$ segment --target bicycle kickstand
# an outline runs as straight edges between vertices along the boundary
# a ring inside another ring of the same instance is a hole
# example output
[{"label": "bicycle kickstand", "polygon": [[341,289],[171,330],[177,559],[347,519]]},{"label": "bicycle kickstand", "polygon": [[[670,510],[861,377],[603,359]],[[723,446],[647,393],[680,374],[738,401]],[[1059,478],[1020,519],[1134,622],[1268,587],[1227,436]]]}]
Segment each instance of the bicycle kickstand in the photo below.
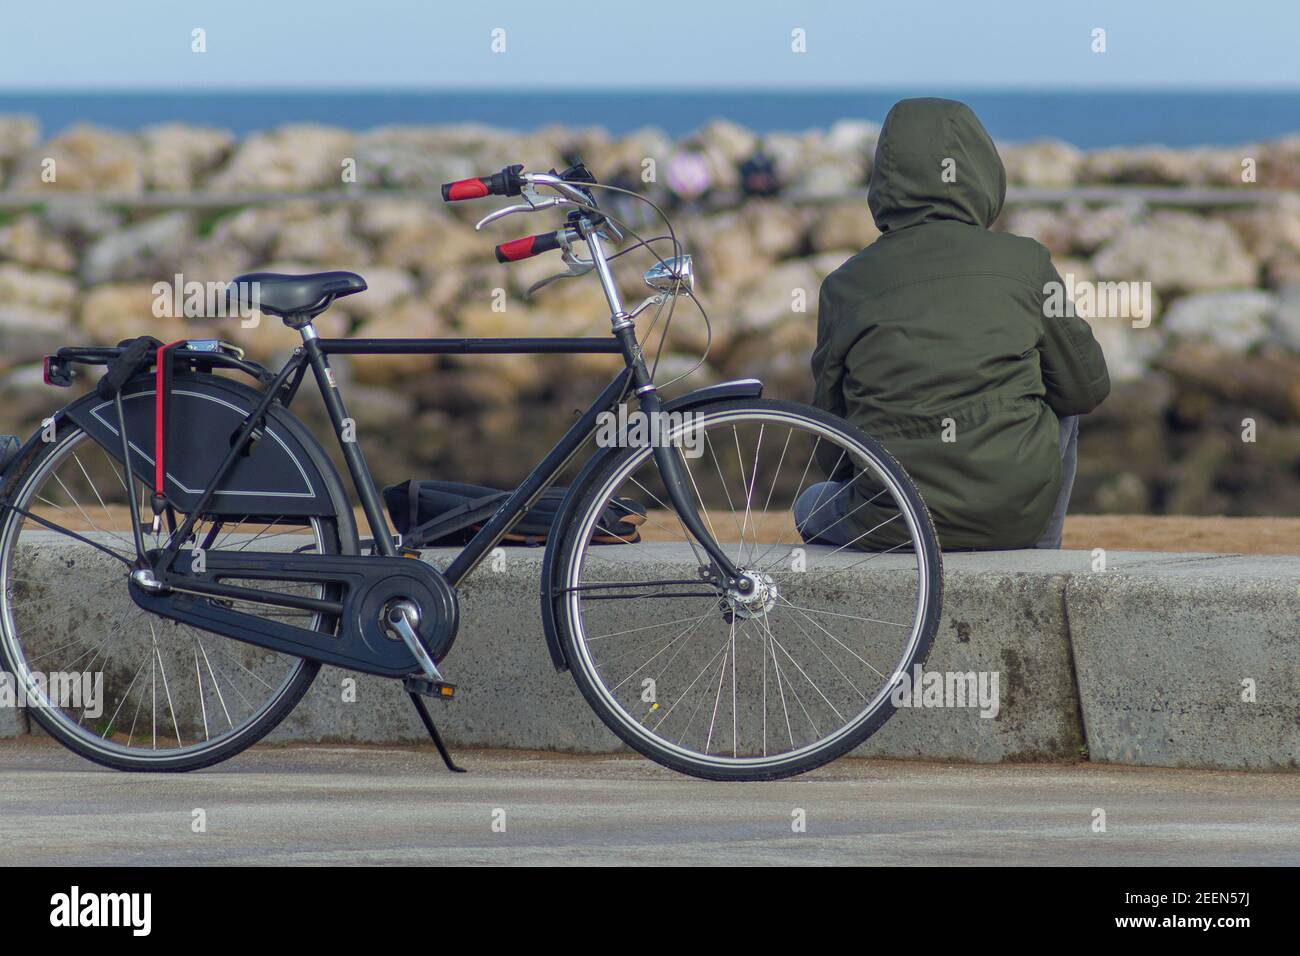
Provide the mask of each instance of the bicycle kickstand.
[{"label": "bicycle kickstand", "polygon": [[419,694],[410,691],[408,694],[430,736],[446,766],[451,772],[460,773],[466,773],[465,769],[460,767],[455,764],[431,716],[425,703]]}]

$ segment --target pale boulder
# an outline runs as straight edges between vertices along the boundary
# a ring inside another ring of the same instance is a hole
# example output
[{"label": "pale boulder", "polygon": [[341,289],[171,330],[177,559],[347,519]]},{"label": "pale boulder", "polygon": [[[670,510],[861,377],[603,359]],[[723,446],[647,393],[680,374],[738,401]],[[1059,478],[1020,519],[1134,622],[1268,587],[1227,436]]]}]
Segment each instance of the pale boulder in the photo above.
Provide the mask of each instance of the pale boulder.
[{"label": "pale boulder", "polygon": [[1090,254],[1135,224],[1143,216],[1143,207],[1138,203],[1120,203],[1101,206],[1090,206],[1079,204],[1067,206],[1071,234],[1070,245],[1073,251],[1082,254]]},{"label": "pale boulder", "polygon": [[881,235],[865,203],[843,202],[819,207],[811,218],[811,224],[808,231],[810,243],[814,251],[819,253],[831,250],[850,249],[856,252],[873,243]]},{"label": "pale boulder", "polygon": [[184,271],[188,249],[194,234],[193,214],[178,211],[157,216],[107,234],[96,241],[83,255],[80,273],[84,282],[91,285],[106,281],[142,278],[170,280],[175,273]]},{"label": "pale boulder", "polygon": [[679,233],[689,253],[695,256],[700,279],[708,289],[725,295],[751,283],[768,271],[772,261],[795,254],[806,242],[809,217],[814,214],[792,210],[782,205],[764,201],[751,201],[739,210],[692,221]]},{"label": "pale boulder", "polygon": [[270,132],[255,134],[242,141],[231,159],[208,181],[207,188],[216,193],[279,192],[340,188],[344,184],[345,160],[355,159],[355,136],[350,131],[312,124],[286,125]]},{"label": "pale boulder", "polygon": [[[39,140],[40,129],[36,120],[32,117],[24,115],[2,115],[0,119],[0,174],[6,164],[11,162],[33,147]],[[0,179],[0,185],[4,180]]]},{"label": "pale boulder", "polygon": [[356,270],[367,281],[366,291],[336,300],[331,309],[340,311],[356,319],[364,320],[379,316],[393,309],[400,303],[416,294],[418,286],[409,271],[384,266],[370,265]]},{"label": "pale boulder", "polygon": [[46,225],[61,237],[77,246],[87,243],[119,228],[125,220],[124,214],[116,210],[92,203],[59,203],[46,208],[41,216]]},{"label": "pale boulder", "polygon": [[140,135],[143,146],[145,179],[147,188],[152,190],[182,192],[195,189],[203,178],[213,171],[228,157],[235,144],[235,137],[228,131],[190,126],[182,124],[165,124],[146,128]]},{"label": "pale boulder", "polygon": [[805,243],[810,220],[813,214],[803,209],[795,208],[766,199],[753,199],[740,208],[742,219],[751,232],[754,248],[761,257],[773,260],[784,259],[800,252]]},{"label": "pale boulder", "polygon": [[751,131],[732,122],[724,120],[714,120],[685,141],[686,147],[701,153],[710,164],[713,187],[724,190],[735,190],[739,185],[738,164],[754,153],[758,142],[757,136]]},{"label": "pale boulder", "polygon": [[286,232],[302,228],[324,213],[328,208],[312,202],[296,201],[263,206],[250,206],[219,218],[212,227],[209,238],[213,244],[235,246],[244,249],[254,260],[263,261],[271,258],[277,244]]},{"label": "pale boulder", "polygon": [[76,268],[77,260],[70,243],[47,226],[42,219],[34,215],[24,215],[0,229],[0,259],[9,260],[31,268],[63,272],[71,272]]},{"label": "pale boulder", "polygon": [[1191,169],[1188,181],[1184,185],[1218,188],[1238,188],[1248,184],[1246,177],[1248,169],[1254,166],[1258,177],[1257,164],[1262,148],[1258,143],[1232,147],[1191,149],[1186,151]]},{"label": "pale boulder", "polygon": [[999,219],[998,226],[1000,230],[1036,240],[1054,254],[1068,254],[1074,250],[1074,229],[1069,215],[1058,209],[1046,207],[1018,206],[1007,211]]},{"label": "pale boulder", "polygon": [[[430,338],[448,334],[445,326],[424,301],[417,298],[407,298],[369,317],[356,328],[353,336],[367,338]],[[351,357],[352,372],[357,381],[371,385],[390,384],[407,376],[428,374],[434,369],[436,359],[432,356],[411,355],[399,356],[358,355]]]},{"label": "pale boulder", "polygon": [[1099,250],[1092,262],[1099,278],[1151,282],[1158,291],[1195,291],[1255,285],[1258,268],[1234,231],[1224,223],[1180,212],[1157,212],[1147,221],[1125,230]]},{"label": "pale boulder", "polygon": [[558,155],[538,143],[539,134],[523,135],[474,124],[459,124],[439,127],[396,126],[378,128],[358,135],[354,146],[358,183],[367,186],[379,185],[409,189],[426,189],[433,193],[442,183],[494,172],[511,163],[531,164],[530,168],[547,168],[558,161]]},{"label": "pale boulder", "polygon": [[809,131],[801,134],[775,132],[764,137],[763,148],[774,160],[779,178],[789,193],[804,197],[836,197],[864,188],[872,159],[867,150],[842,152],[835,148],[834,141],[820,131]]},{"label": "pale boulder", "polygon": [[1113,386],[1142,381],[1150,374],[1150,360],[1161,350],[1160,332],[1152,327],[1135,328],[1130,321],[1108,317],[1083,316],[1089,324],[1106,360],[1107,370]]},{"label": "pale boulder", "polygon": [[769,394],[806,400],[812,396],[813,386],[810,357],[816,343],[817,325],[815,315],[799,315],[790,321],[786,321],[775,327],[767,335],[743,337],[727,357],[723,370],[728,377],[756,377],[763,381]]},{"label": "pale boulder", "polygon": [[471,227],[443,215],[430,215],[396,230],[379,244],[376,261],[384,265],[412,270],[423,275],[432,273],[439,269],[476,261],[491,261],[494,240],[481,233],[475,232]]},{"label": "pale boulder", "polygon": [[141,194],[145,188],[143,152],[138,140],[130,135],[83,124],[76,126],[41,144],[31,146],[16,160],[8,185],[8,190],[36,195],[48,191],[71,192],[95,192],[128,196]]},{"label": "pale boulder", "polygon": [[1056,140],[1042,140],[1023,144],[1000,147],[1000,151],[1006,171],[1008,184],[1034,188],[1060,188],[1072,185],[1076,179],[1084,156],[1076,147]]},{"label": "pale boulder", "polygon": [[[603,181],[608,181],[618,174],[633,176],[639,190],[648,189],[663,178],[663,165],[673,150],[674,142],[660,130],[652,128],[643,128],[611,140],[583,156],[596,176]],[[603,205],[610,200],[607,195],[597,197]]]},{"label": "pale boulder", "polygon": [[733,312],[737,329],[741,336],[765,334],[785,324],[808,323],[815,328],[820,280],[812,265],[802,259],[778,264],[751,287],[738,299]]},{"label": "pale boulder", "polygon": [[1258,185],[1279,189],[1300,189],[1300,135],[1292,135],[1272,142],[1261,147],[1258,168]]},{"label": "pale boulder", "polygon": [[155,304],[158,298],[150,282],[103,283],[90,290],[81,301],[79,324],[83,335],[90,340],[90,344],[115,345],[122,340],[143,335],[152,335],[165,342],[172,341],[198,335],[196,325],[194,333],[183,318],[169,315],[155,316]]},{"label": "pale boulder", "polygon": [[1283,287],[1278,292],[1278,307],[1274,317],[1276,337],[1282,344],[1293,352],[1300,354],[1300,281]]},{"label": "pale boulder", "polygon": [[1172,303],[1162,320],[1162,328],[1171,338],[1204,340],[1233,352],[1245,352],[1267,340],[1278,309],[1277,296],[1258,290],[1239,291],[1207,293],[1186,296]]},{"label": "pale boulder", "polygon": [[27,269],[15,264],[0,263],[0,303],[8,305],[24,305],[36,308],[57,311],[68,309],[77,295],[78,285],[75,280],[55,272]]},{"label": "pale boulder", "polygon": [[820,283],[830,274],[838,269],[859,253],[862,250],[851,248],[829,250],[809,257],[806,260],[812,268],[815,275]]},{"label": "pale boulder", "polygon": [[272,257],[279,259],[292,259],[320,265],[345,263],[347,268],[356,270],[370,259],[370,253],[365,244],[352,234],[350,211],[346,206],[339,206],[306,219],[298,221],[279,230],[272,249]]},{"label": "pale boulder", "polygon": [[444,214],[431,204],[404,200],[378,198],[361,204],[355,213],[354,229],[359,236],[373,243],[382,243],[394,234],[404,230],[417,230],[424,227],[431,218],[443,218]]},{"label": "pale boulder", "polygon": [[39,360],[42,356],[53,352],[70,341],[71,323],[71,309],[49,309],[20,304],[0,303],[0,366],[6,367]]},{"label": "pale boulder", "polygon": [[[470,356],[454,358],[451,364],[473,370],[474,374],[491,375],[498,384],[501,400],[539,392],[555,372],[558,360],[549,362],[534,355]],[[477,306],[463,311],[457,317],[455,334],[470,337],[526,337],[538,335],[539,321],[536,315],[522,308],[510,308],[505,312],[494,312],[490,307]]]},{"label": "pale boulder", "polygon": [[31,434],[60,402],[67,393],[57,392],[44,383],[41,363],[31,363],[13,367],[0,376],[0,410],[6,423],[4,431],[25,436]]},{"label": "pale boulder", "polygon": [[1080,184],[1117,183],[1140,185],[1178,185],[1187,183],[1194,178],[1194,162],[1188,151],[1156,146],[1121,147],[1091,151],[1085,154],[1079,166],[1077,179]]},{"label": "pale boulder", "polygon": [[1276,203],[1229,212],[1224,218],[1240,236],[1247,249],[1263,266],[1267,283],[1273,286],[1283,285],[1300,277],[1300,197],[1293,194],[1285,194]]}]

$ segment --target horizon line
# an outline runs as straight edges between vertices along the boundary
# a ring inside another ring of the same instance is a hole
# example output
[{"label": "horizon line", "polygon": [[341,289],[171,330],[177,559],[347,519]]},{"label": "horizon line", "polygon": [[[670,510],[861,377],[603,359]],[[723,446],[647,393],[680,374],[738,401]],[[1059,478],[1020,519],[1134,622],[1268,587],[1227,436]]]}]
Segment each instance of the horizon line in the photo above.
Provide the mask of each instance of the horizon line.
[{"label": "horizon line", "polygon": [[1247,94],[1251,93],[1300,94],[1300,84],[1288,86],[1257,84],[1215,85],[1181,85],[1165,84],[1143,85],[1100,84],[1067,86],[1025,86],[946,83],[907,84],[874,86],[806,85],[791,87],[741,85],[659,86],[614,86],[595,93],[578,87],[560,86],[545,88],[502,85],[456,86],[353,86],[341,87],[284,85],[280,86],[186,86],[146,87],[138,86],[54,87],[0,86],[0,96],[55,96],[78,95],[93,97],[121,95],[143,95],[181,97],[198,94],[221,95],[237,94],[280,95],[398,94],[497,95],[509,94],[533,97],[556,95],[580,95],[584,96],[694,94],[793,95],[894,93],[918,87],[986,94],[1181,94]]}]

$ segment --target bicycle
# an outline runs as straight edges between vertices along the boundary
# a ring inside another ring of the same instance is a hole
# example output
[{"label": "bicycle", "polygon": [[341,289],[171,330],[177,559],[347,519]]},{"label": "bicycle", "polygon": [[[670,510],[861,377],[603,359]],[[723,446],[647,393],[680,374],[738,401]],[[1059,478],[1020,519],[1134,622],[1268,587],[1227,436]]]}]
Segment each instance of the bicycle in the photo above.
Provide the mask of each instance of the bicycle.
[{"label": "bicycle", "polygon": [[[443,669],[459,628],[459,585],[591,441],[605,415],[635,409],[666,424],[658,440],[597,445],[569,488],[548,537],[540,588],[543,631],[555,667],[572,673],[583,696],[607,726],[632,749],[675,770],[710,779],[768,780],[810,770],[859,746],[895,712],[890,689],[930,651],[943,598],[941,556],[929,515],[911,480],[878,442],[851,424],[810,406],[764,398],[758,380],[730,381],[662,399],[638,334],[637,317],[655,305],[653,328],[680,296],[695,302],[693,265],[673,234],[635,243],[657,259],[644,278],[653,295],[625,310],[606,246],[635,233],[596,203],[597,182],[581,164],[559,173],[526,172],[519,166],[443,186],[443,200],[522,197],[478,223],[557,207],[567,213],[562,228],[497,246],[501,263],[559,249],[569,277],[595,272],[610,310],[610,337],[459,339],[321,338],[312,323],[336,298],[365,290],[364,278],[349,272],[241,276],[229,293],[300,332],[301,344],[275,373],[218,340],[64,348],[46,359],[46,382],[68,386],[81,366],[107,366],[95,390],[57,411],[6,467],[0,501],[0,660],[27,694],[30,716],[55,739],[91,761],[126,771],[185,771],[224,761],[264,737],[301,700],[323,663],[401,680],[449,769],[456,768],[423,701],[457,696]],[[621,355],[623,367],[493,515],[440,571],[390,533],[363,450],[345,437],[349,419],[329,358],[338,355],[578,354]],[[851,478],[841,488],[874,527],[837,550],[804,546],[787,520],[792,504],[819,475]],[[342,478],[319,442],[289,408],[309,370],[317,385],[372,538],[362,543]],[[102,674],[100,703],[64,699],[46,674]],[[858,594],[846,572],[872,562],[872,594]],[[664,260],[652,244],[670,238],[674,255]]]}]

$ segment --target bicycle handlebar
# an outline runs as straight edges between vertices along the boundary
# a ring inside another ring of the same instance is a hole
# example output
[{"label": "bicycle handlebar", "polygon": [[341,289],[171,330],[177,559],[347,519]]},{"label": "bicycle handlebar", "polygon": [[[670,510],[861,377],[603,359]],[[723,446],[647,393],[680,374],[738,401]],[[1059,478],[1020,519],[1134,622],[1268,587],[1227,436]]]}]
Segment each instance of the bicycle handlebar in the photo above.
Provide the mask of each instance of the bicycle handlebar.
[{"label": "bicycle handlebar", "polygon": [[[573,222],[576,213],[570,214],[570,222],[557,231],[529,236],[496,245],[497,261],[503,263],[518,261],[561,248],[584,237],[588,228],[597,227],[608,229],[615,241],[622,241],[622,232],[595,209],[596,202],[587,185],[596,181],[580,161],[562,173],[526,173],[522,164],[507,166],[501,172],[483,177],[475,177],[443,184],[442,193],[445,201],[452,202],[483,198],[491,195],[524,195],[527,203],[501,209],[484,218],[476,228],[515,212],[530,212],[567,203],[589,210],[590,215],[580,218],[585,225],[581,234]],[[549,187],[561,195],[557,198],[538,199],[534,187]]]},{"label": "bicycle handlebar", "polygon": [[443,184],[441,188],[444,201],[451,202],[483,198],[490,195],[509,196],[519,195],[524,183],[522,176],[523,164],[517,164],[506,167],[499,172],[483,177],[474,177]]},{"label": "bicycle handlebar", "polygon": [[546,252],[561,248],[563,235],[568,229],[561,229],[553,232],[538,234],[502,243],[496,246],[496,258],[499,263],[518,261]]}]

